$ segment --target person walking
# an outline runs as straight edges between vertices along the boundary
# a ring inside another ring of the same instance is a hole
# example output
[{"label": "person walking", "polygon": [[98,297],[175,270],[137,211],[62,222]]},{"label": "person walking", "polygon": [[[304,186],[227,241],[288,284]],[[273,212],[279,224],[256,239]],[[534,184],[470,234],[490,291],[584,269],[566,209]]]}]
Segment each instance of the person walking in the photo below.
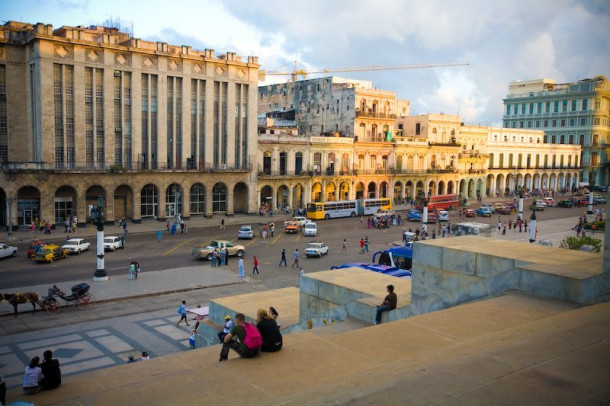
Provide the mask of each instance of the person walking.
[{"label": "person walking", "polygon": [[188,322],[187,315],[187,309],[186,302],[187,301],[183,300],[177,311],[179,315],[180,313],[180,318],[177,324],[177,327],[179,327],[180,323],[184,320],[186,324],[186,326],[191,326]]},{"label": "person walking", "polygon": [[252,274],[259,274],[258,265],[259,264],[258,260],[255,255],[253,258],[253,267]]},{"label": "person walking", "polygon": [[298,269],[299,265],[298,259],[299,257],[298,248],[294,251],[293,255],[294,261],[291,267],[292,267],[296,266]]},{"label": "person walking", "polygon": [[369,241],[368,236],[365,236],[364,243],[364,252],[369,252]]},{"label": "person walking", "polygon": [[244,265],[243,258],[240,257],[239,261],[238,259],[238,269],[240,279],[245,277],[244,272]]},{"label": "person walking", "polygon": [[220,229],[225,229],[225,222],[224,218],[222,219],[221,220]]},{"label": "person walking", "polygon": [[361,238],[360,243],[360,249],[359,254],[363,254],[364,252],[364,247],[365,245],[364,240],[365,239]]},{"label": "person walking", "polygon": [[281,266],[283,262],[284,266],[287,266],[286,256],[285,249],[282,249],[281,258],[280,262],[278,266]]},{"label": "person walking", "polygon": [[345,238],[342,243],[342,253],[347,254],[347,243]]}]

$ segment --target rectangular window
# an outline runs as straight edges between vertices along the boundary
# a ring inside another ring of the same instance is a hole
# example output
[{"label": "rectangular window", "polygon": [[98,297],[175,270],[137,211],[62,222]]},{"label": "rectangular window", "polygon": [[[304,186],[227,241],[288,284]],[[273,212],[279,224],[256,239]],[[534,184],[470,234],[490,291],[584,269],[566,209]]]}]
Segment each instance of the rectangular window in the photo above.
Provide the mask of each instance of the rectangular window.
[{"label": "rectangular window", "polygon": [[566,112],[568,109],[568,102],[567,100],[563,100],[562,105],[562,112]]},{"label": "rectangular window", "polygon": [[519,128],[524,128],[524,121],[520,121]]},{"label": "rectangular window", "polygon": [[576,111],[577,107],[577,102],[576,100],[572,100],[571,103],[571,111]]},{"label": "rectangular window", "polygon": [[557,121],[558,120],[554,119],[553,118],[551,126],[554,127],[558,126],[557,125]]},{"label": "rectangular window", "polygon": [[545,128],[548,127],[548,120],[544,120],[544,126]]},{"label": "rectangular window", "polygon": [[565,127],[565,123],[566,123],[565,119],[561,119],[560,124],[561,127]]},{"label": "rectangular window", "polygon": [[533,121],[529,120],[527,122],[527,128],[532,128],[532,122]]},{"label": "rectangular window", "polygon": [[583,99],[582,102],[582,111],[587,111],[588,109],[588,99]]},{"label": "rectangular window", "polygon": [[529,114],[533,114],[534,110],[534,105],[535,104],[531,103],[529,105]]},{"label": "rectangular window", "polygon": [[536,128],[539,128],[540,126],[540,120],[536,120],[535,125]]},{"label": "rectangular window", "polygon": [[8,162],[8,141],[7,108],[6,85],[6,69],[5,65],[0,65],[0,163]]},{"label": "rectangular window", "polygon": [[539,102],[537,105],[537,113],[542,113],[542,102]]},{"label": "rectangular window", "polygon": [[525,114],[526,112],[526,104],[522,104],[521,109],[521,114]]},{"label": "rectangular window", "polygon": [[518,114],[518,106],[516,103],[513,107],[513,114],[516,115]]},{"label": "rectangular window", "polygon": [[569,121],[569,126],[573,127],[574,125],[575,127],[575,119],[571,118]]},{"label": "rectangular window", "polygon": [[506,114],[507,116],[510,115],[510,104],[507,104],[506,109]]},{"label": "rectangular window", "polygon": [[53,64],[54,76],[54,123],[55,153],[54,161],[55,163],[55,168],[59,169],[63,169],[65,151],[64,134],[64,111],[63,107],[64,103],[64,74],[63,65],[59,64]]},{"label": "rectangular window", "polygon": [[548,113],[550,112],[550,102],[546,102],[545,105],[545,112]]},{"label": "rectangular window", "polygon": [[553,112],[559,112],[559,101],[555,101],[554,103]]},{"label": "rectangular window", "polygon": [[586,125],[586,118],[580,118],[580,125],[582,126]]}]

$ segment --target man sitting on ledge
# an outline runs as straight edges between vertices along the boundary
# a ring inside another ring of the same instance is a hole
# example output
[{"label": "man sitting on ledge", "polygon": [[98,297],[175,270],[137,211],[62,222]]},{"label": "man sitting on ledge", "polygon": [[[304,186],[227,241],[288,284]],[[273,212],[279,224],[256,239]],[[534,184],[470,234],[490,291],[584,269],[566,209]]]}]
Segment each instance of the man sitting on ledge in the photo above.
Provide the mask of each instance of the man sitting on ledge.
[{"label": "man sitting on ledge", "polygon": [[[246,323],[244,313],[239,313],[235,315],[235,326],[232,327],[229,333],[224,338],[223,348],[221,350],[219,362],[226,361],[228,358],[229,350],[232,349],[238,353],[242,358],[249,358],[256,357],[260,351],[260,341],[258,344],[258,348],[251,348],[246,345]],[[259,340],[262,341],[257,329],[254,327]]]},{"label": "man sitting on ledge", "polygon": [[377,306],[376,317],[376,324],[380,324],[381,322],[382,313],[385,311],[390,311],[396,309],[397,305],[397,296],[394,292],[394,285],[388,285],[387,290],[388,294],[381,305]]}]

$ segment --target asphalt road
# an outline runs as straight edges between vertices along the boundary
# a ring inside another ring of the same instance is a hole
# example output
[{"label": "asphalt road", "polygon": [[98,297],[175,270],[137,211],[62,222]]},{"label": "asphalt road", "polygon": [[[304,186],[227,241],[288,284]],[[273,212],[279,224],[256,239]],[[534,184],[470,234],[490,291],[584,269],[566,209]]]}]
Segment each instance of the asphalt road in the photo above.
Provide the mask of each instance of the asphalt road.
[{"label": "asphalt road", "polygon": [[[308,272],[328,269],[333,265],[356,261],[360,258],[358,254],[360,237],[368,236],[370,243],[370,254],[386,247],[392,242],[401,240],[402,227],[421,228],[421,223],[403,222],[402,226],[394,226],[387,229],[367,229],[366,220],[362,224],[359,217],[318,221],[318,237],[305,237],[301,234],[287,234],[280,232],[282,224],[276,223],[276,232],[273,238],[269,236],[265,244],[259,236],[252,240],[237,240],[238,225],[228,226],[223,230],[212,228],[190,230],[188,234],[164,235],[160,244],[153,233],[140,234],[136,233],[129,234],[125,249],[105,253],[105,268],[110,276],[126,273],[130,258],[135,258],[140,264],[143,272],[191,266],[201,260],[192,258],[191,251],[194,246],[206,244],[215,239],[226,239],[245,246],[246,250],[245,258],[246,272],[251,269],[253,255],[258,258],[260,271],[268,278],[285,276],[286,272],[299,271],[290,267],[295,247],[299,250],[300,265]],[[0,259],[0,285],[2,289],[27,286],[31,284],[52,284],[81,279],[85,281],[91,279],[96,268],[95,238],[86,238],[92,243],[89,251],[50,263],[43,264],[35,263],[25,257],[26,242],[18,242],[19,254],[16,258]],[[572,217],[575,223],[587,208],[562,208],[556,207],[537,212],[538,221]],[[305,258],[303,253],[308,241],[324,241],[329,247],[329,254],[321,258]],[[477,217],[476,221],[496,225],[498,214],[491,217]],[[278,267],[282,249],[286,250],[288,267]],[[106,235],[119,234],[119,226],[108,226],[105,231]],[[258,231],[260,218],[253,215],[251,224]],[[231,256],[228,266],[237,270],[237,258]],[[348,254],[342,254],[342,242],[345,237],[348,245]],[[458,219],[457,212],[449,218],[452,224],[466,219]],[[362,262],[370,262],[371,256],[362,254]],[[531,211],[524,211],[524,216],[529,219]],[[55,232],[54,236],[64,236],[59,232]],[[531,199],[523,205],[528,208]],[[406,213],[400,212],[405,219]],[[510,216],[501,216],[505,220]]]}]

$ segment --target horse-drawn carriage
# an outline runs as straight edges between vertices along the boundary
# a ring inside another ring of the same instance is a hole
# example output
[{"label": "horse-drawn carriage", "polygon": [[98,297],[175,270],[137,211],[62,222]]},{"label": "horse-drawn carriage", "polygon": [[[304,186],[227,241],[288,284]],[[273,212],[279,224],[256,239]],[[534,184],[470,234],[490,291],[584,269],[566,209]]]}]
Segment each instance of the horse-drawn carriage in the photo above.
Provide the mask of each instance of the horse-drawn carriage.
[{"label": "horse-drawn carriage", "polygon": [[71,287],[71,294],[67,295],[55,285],[51,288],[48,289],[48,295],[42,298],[40,304],[42,308],[47,310],[49,313],[53,314],[58,312],[60,307],[60,302],[56,299],[58,298],[62,299],[68,305],[72,305],[77,307],[80,309],[86,309],[90,307],[93,301],[93,295],[89,292],[90,286],[86,283],[81,283]]}]

